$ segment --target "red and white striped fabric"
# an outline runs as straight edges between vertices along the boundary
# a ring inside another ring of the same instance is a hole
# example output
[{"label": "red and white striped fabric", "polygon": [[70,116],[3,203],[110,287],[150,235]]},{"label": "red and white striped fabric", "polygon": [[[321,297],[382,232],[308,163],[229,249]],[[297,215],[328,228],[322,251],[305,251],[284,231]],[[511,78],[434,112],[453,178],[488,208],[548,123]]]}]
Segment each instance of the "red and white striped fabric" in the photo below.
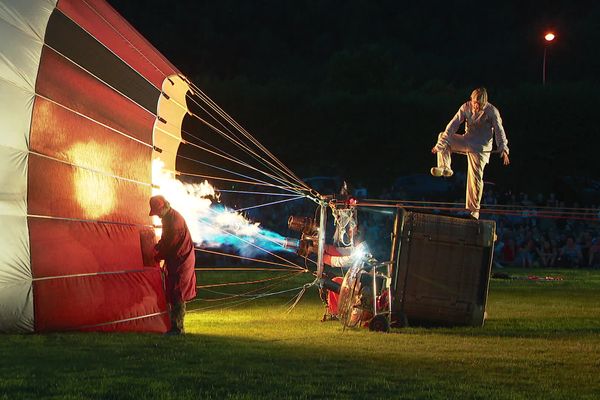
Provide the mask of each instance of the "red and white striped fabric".
[{"label": "red and white striped fabric", "polygon": [[153,147],[160,143],[166,167],[174,170],[188,86],[177,70],[112,8],[102,0],[0,0],[0,172],[0,332],[35,332],[69,330],[143,331],[164,332],[169,328],[161,273],[151,256],[155,235],[148,213],[148,201],[152,191],[152,160],[157,156]]}]

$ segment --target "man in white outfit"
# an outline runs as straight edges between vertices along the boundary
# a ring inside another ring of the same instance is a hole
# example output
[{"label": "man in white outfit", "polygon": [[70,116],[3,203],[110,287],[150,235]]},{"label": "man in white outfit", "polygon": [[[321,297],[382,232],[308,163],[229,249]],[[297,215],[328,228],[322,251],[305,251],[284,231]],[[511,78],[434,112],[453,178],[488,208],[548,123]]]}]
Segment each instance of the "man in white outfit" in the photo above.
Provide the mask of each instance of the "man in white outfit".
[{"label": "man in white outfit", "polygon": [[[437,154],[437,167],[431,168],[431,175],[449,177],[453,175],[451,167],[451,153],[465,153],[468,160],[468,173],[466,189],[466,207],[470,212],[471,218],[478,219],[481,199],[483,191],[483,173],[485,166],[489,161],[492,150],[494,135],[497,146],[497,150],[501,155],[504,165],[509,165],[509,154],[508,141],[502,124],[502,120],[498,109],[488,102],[487,92],[485,88],[477,88],[471,94],[470,100],[463,104],[453,118],[448,124],[444,132],[439,134],[437,143],[431,150],[433,154]],[[465,134],[455,134],[463,121],[465,125]]]}]

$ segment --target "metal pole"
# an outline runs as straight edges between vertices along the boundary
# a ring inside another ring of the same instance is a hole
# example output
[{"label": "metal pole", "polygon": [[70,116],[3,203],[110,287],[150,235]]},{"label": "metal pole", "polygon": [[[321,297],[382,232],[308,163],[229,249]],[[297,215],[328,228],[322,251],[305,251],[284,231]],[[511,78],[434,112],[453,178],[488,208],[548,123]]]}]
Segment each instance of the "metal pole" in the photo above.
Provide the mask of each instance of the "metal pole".
[{"label": "metal pole", "polygon": [[317,260],[317,279],[321,279],[323,274],[324,266],[323,258],[324,254],[325,238],[326,217],[327,203],[322,200],[319,203],[320,210],[319,225],[318,237]]},{"label": "metal pole", "polygon": [[378,315],[377,310],[377,302],[376,283],[377,285],[376,278],[376,266],[372,264],[372,292],[373,296],[372,300],[373,302],[373,317],[377,316]]},{"label": "metal pole", "polygon": [[543,57],[543,62],[542,81],[544,87],[546,83],[546,59],[547,47],[545,44],[544,48]]}]

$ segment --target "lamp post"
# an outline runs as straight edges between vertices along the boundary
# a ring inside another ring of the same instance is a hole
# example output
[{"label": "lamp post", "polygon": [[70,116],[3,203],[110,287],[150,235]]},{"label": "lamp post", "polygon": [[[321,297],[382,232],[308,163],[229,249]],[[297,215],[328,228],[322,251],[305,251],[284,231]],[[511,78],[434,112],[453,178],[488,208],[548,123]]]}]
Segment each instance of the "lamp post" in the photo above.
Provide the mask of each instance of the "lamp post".
[{"label": "lamp post", "polygon": [[546,59],[547,49],[549,45],[555,38],[555,34],[551,32],[549,32],[544,35],[545,42],[544,46],[543,59],[542,83],[544,87],[546,80]]}]

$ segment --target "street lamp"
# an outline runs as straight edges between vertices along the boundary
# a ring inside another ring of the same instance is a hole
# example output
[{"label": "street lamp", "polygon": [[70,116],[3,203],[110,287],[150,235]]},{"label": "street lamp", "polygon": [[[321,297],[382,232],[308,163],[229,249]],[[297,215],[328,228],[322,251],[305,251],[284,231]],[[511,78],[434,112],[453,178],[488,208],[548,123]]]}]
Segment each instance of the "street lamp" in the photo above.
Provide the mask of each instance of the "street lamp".
[{"label": "street lamp", "polygon": [[550,43],[555,39],[555,35],[551,32],[547,32],[544,37],[545,40],[543,57],[543,61],[542,82],[544,86],[546,82],[546,59],[547,49]]}]

